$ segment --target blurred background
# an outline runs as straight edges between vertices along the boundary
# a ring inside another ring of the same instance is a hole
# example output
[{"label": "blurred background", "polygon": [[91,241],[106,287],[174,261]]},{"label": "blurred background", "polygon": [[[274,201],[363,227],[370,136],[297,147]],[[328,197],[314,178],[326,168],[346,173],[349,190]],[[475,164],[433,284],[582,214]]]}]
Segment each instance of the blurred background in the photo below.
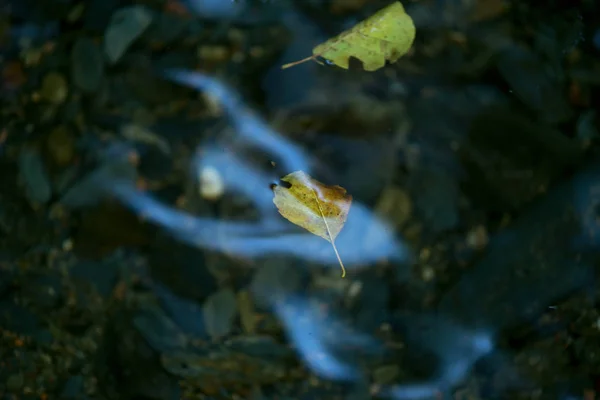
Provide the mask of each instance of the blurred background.
[{"label": "blurred background", "polygon": [[[0,393],[1,399],[328,399],[596,399],[600,390],[600,325],[598,269],[600,265],[600,153],[597,110],[600,103],[600,7],[592,0],[403,0],[418,32],[411,50],[397,62],[368,73],[353,59],[349,70],[308,62],[282,71],[281,65],[309,56],[313,48],[390,4],[390,0],[5,0],[0,3]],[[271,186],[298,169],[327,184],[343,186],[354,199],[346,224],[336,243],[349,274],[343,279],[330,243],[285,221],[274,208]]]}]

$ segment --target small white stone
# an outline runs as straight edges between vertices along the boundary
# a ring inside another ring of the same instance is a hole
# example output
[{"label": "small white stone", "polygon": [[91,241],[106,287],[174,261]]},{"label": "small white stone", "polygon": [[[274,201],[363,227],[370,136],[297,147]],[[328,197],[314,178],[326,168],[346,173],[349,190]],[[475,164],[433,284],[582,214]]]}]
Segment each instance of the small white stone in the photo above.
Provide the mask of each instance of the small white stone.
[{"label": "small white stone", "polygon": [[224,194],[225,188],[223,180],[218,170],[213,167],[208,166],[201,169],[199,173],[199,192],[201,197],[208,200],[215,200],[219,198]]}]

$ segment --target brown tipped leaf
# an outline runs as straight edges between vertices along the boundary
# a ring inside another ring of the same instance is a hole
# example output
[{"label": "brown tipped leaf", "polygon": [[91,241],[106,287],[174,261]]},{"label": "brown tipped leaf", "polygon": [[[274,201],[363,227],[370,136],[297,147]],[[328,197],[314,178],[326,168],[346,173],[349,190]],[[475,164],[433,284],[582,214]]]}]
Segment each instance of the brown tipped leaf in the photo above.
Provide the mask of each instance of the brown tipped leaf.
[{"label": "brown tipped leaf", "polygon": [[273,188],[274,194],[273,201],[281,215],[289,221],[324,239],[328,240],[332,245],[342,269],[342,277],[345,277],[345,270],[335,244],[335,239],[345,224],[352,201],[352,196],[347,194],[345,189],[337,185],[332,186],[326,185],[312,178],[301,170],[284,176],[281,180],[290,186],[277,185]]}]

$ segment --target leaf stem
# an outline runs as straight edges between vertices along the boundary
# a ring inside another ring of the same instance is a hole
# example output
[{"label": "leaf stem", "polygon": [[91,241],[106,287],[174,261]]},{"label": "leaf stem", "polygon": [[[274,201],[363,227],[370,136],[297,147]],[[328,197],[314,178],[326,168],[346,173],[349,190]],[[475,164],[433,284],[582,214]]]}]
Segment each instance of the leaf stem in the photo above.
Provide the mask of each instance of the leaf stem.
[{"label": "leaf stem", "polygon": [[285,64],[281,66],[281,69],[286,69],[302,63],[304,63],[311,60],[315,58],[314,54],[310,56],[305,58],[291,63]]},{"label": "leaf stem", "polygon": [[337,248],[333,240],[333,238],[331,242],[331,243],[342,270],[341,278],[342,277],[343,279],[346,275],[346,270],[338,252]]},{"label": "leaf stem", "polygon": [[340,256],[336,246],[328,224],[316,192],[313,188],[312,190],[318,207],[321,215],[323,219],[328,235],[330,238],[330,242],[332,246],[341,268],[342,269],[342,273],[341,277],[344,278],[346,275],[346,270]]}]

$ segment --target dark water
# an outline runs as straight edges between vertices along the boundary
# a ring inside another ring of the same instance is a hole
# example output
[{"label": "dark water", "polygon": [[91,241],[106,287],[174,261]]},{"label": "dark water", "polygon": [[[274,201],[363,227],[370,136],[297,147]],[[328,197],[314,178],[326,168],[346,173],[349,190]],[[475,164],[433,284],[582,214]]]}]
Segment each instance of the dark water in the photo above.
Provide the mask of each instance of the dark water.
[{"label": "dark water", "polygon": [[[177,0],[33,1],[0,3],[1,100],[0,163],[0,394],[2,398],[91,399],[594,399],[600,387],[600,313],[597,306],[600,233],[600,167],[597,112],[600,80],[598,7],[592,2],[536,2],[433,0],[403,2],[418,32],[411,50],[398,61],[370,73],[354,58],[348,71],[326,62],[308,62],[283,71],[280,65],[309,56],[313,48],[393,2],[381,0],[227,1]],[[353,198],[345,221],[333,243],[284,219],[273,202],[274,188],[295,189],[284,176],[299,170],[327,185],[340,185]],[[342,279],[340,261],[348,272]]]}]

